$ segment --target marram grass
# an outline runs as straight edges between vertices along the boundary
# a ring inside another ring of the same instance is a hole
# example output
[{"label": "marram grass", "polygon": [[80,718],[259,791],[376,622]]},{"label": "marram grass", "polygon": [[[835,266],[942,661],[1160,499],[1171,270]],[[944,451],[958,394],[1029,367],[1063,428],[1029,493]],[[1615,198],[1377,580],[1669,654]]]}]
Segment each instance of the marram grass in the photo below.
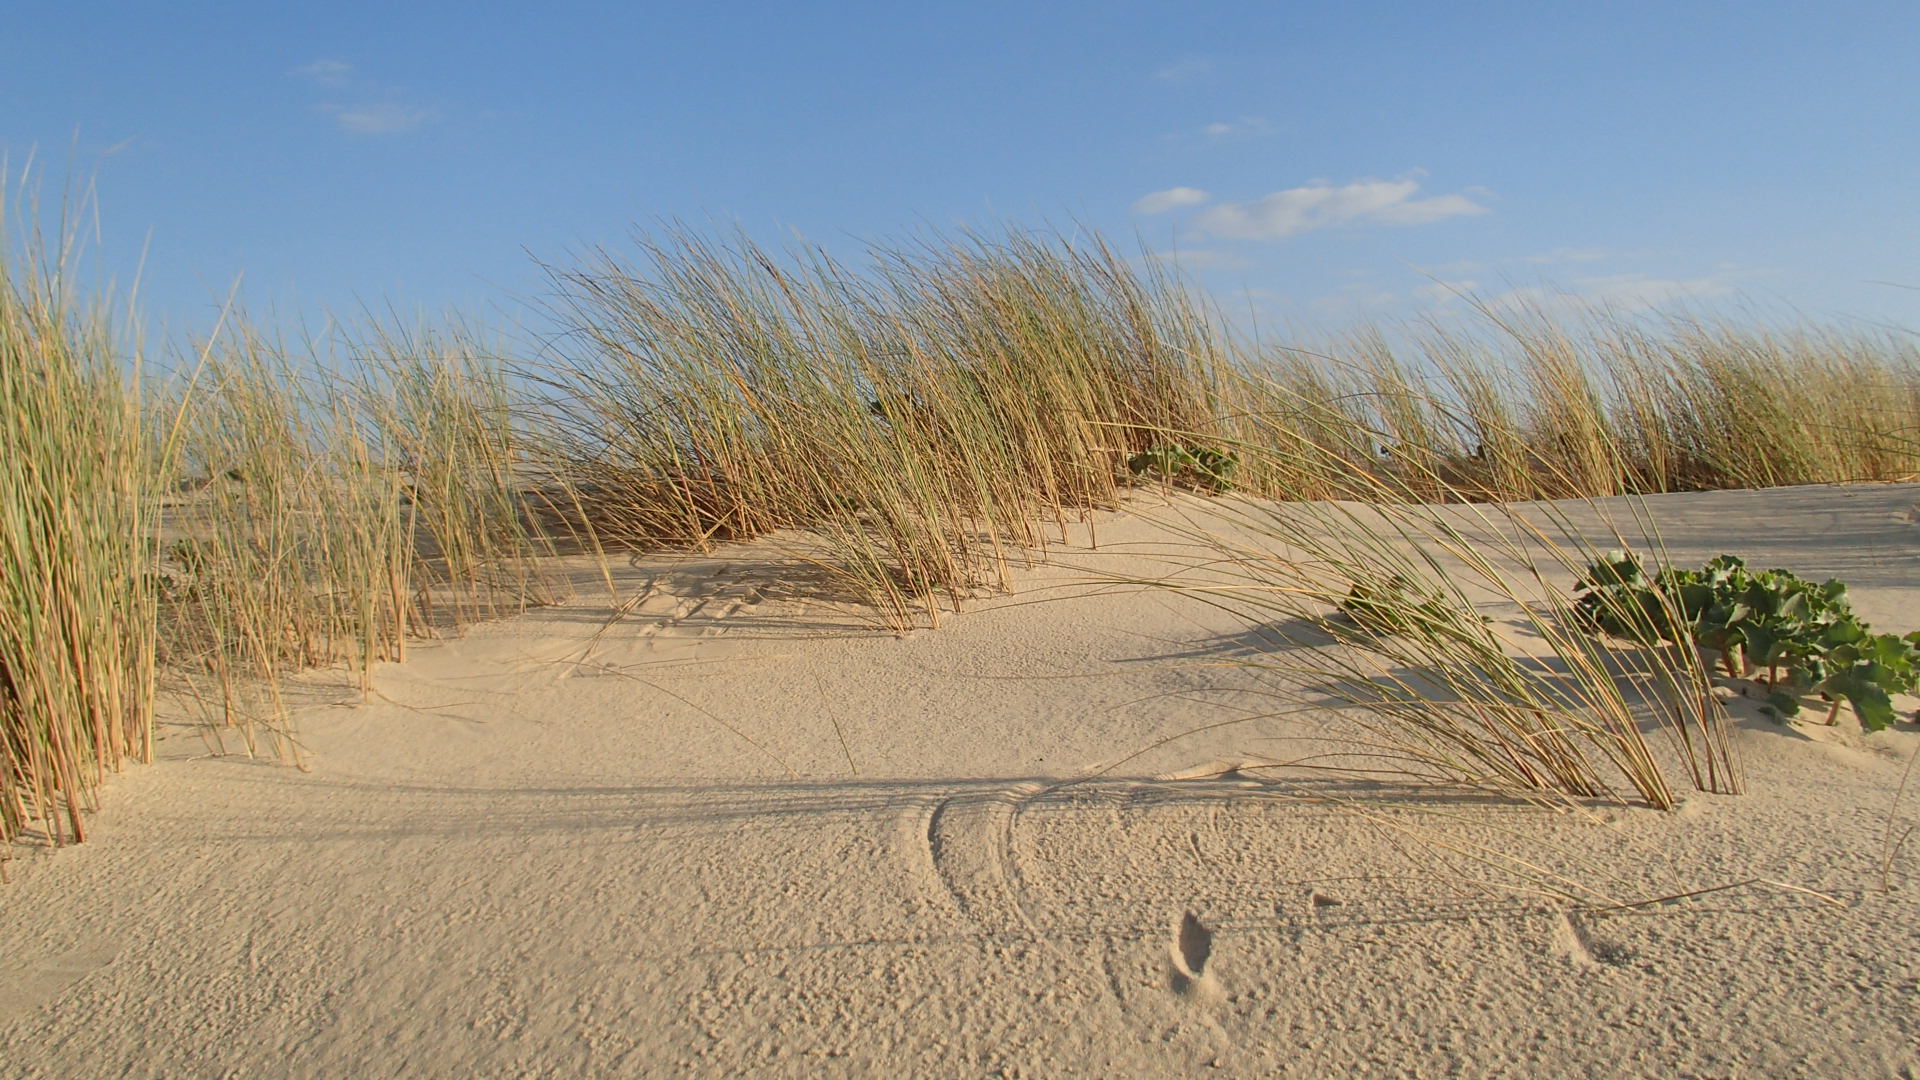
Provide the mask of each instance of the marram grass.
[{"label": "marram grass", "polygon": [[[1690,656],[1616,656],[1558,632],[1555,602],[1534,579],[1583,558],[1582,540],[1518,540],[1484,558],[1461,538],[1463,503],[1502,537],[1530,522],[1506,503],[1732,487],[1909,479],[1920,472],[1920,358],[1909,338],[1811,327],[1515,312],[1469,301],[1469,318],[1362,330],[1322,343],[1239,341],[1186,285],[1081,229],[922,236],[845,262],[810,247],[775,252],[745,238],[670,229],[550,270],[554,286],[541,347],[509,356],[470,328],[382,326],[289,344],[233,312],[212,338],[166,349],[178,378],[154,382],[112,309],[79,303],[58,266],[10,249],[0,276],[0,838],[78,839],[102,774],[150,753],[156,683],[200,701],[210,738],[297,762],[299,745],[278,687],[290,671],[341,664],[360,673],[404,657],[408,640],[563,597],[546,557],[559,550],[691,548],[799,530],[820,575],[897,629],[935,622],[979,593],[1008,589],[1013,565],[1043,556],[1088,510],[1122,504],[1139,454],[1233,455],[1232,487],[1268,541],[1226,553],[1283,611],[1302,618],[1339,591],[1404,577],[1448,597],[1506,595],[1553,647],[1557,682],[1499,652],[1475,616],[1422,638],[1355,638],[1325,678],[1361,690],[1351,709],[1422,776],[1579,796],[1618,791],[1667,806],[1674,789],[1634,722],[1673,744],[1688,782],[1715,791],[1738,786],[1737,764]],[[1422,692],[1436,672],[1452,697],[1440,726]],[[1395,688],[1379,667],[1429,672]],[[1666,702],[1667,718],[1646,728],[1643,702]]]},{"label": "marram grass", "polygon": [[131,388],[138,361],[125,355],[108,311],[78,307],[59,264],[0,261],[0,515],[0,859],[16,837],[33,833],[52,843],[85,839],[85,820],[103,776],[129,759],[150,759],[155,639],[153,593],[142,584],[151,564],[152,516],[143,492],[151,479],[151,458]]},{"label": "marram grass", "polygon": [[[1570,585],[1608,545],[1658,546],[1658,535],[1644,519],[1612,522],[1589,505],[1606,535],[1600,542],[1583,532],[1567,504],[1431,503],[1413,497],[1411,489],[1444,482],[1430,475],[1413,482],[1376,479],[1372,499],[1289,503],[1227,499],[1177,528],[1191,553],[1175,557],[1171,573],[1140,584],[1187,594],[1247,620],[1260,647],[1217,662],[1266,674],[1289,699],[1316,701],[1342,721],[1315,750],[1317,763],[1542,799],[1636,801],[1662,810],[1676,805],[1674,767],[1698,790],[1735,794],[1743,782],[1726,717],[1697,650],[1656,645],[1627,647],[1586,634],[1572,614]],[[1664,762],[1648,739],[1669,745]]]}]

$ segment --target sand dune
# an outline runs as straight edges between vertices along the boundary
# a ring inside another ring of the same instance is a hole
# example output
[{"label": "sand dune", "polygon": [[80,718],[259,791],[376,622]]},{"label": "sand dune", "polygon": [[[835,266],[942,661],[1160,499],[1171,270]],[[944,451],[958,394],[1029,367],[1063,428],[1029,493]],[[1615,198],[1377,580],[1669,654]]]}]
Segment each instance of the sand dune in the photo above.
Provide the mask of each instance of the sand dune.
[{"label": "sand dune", "polygon": [[[873,630],[857,609],[792,586],[792,567],[767,543],[619,567],[621,619],[604,595],[477,628],[382,670],[364,702],[323,673],[300,681],[310,772],[212,754],[190,725],[170,730],[161,764],[116,779],[89,844],[16,861],[0,968],[0,1072],[10,1076],[454,1076],[705,1075],[1038,1076],[1920,1076],[1920,838],[1890,851],[1885,838],[1920,821],[1920,782],[1893,808],[1917,733],[1780,725],[1740,711],[1750,795],[1690,795],[1675,813],[1610,806],[1571,814],[1477,793],[1251,766],[1319,738],[1329,719],[1312,713],[1226,724],[1276,707],[1260,673],[1220,663],[1256,646],[1243,623],[1177,596],[1099,584],[1100,575],[1153,574],[1181,501],[1098,520],[1099,551],[1071,547],[1021,575],[1021,591],[904,638]],[[1678,562],[1736,550],[1752,562],[1850,581],[1859,610],[1880,629],[1920,628],[1920,485],[1677,494],[1648,500]]]}]

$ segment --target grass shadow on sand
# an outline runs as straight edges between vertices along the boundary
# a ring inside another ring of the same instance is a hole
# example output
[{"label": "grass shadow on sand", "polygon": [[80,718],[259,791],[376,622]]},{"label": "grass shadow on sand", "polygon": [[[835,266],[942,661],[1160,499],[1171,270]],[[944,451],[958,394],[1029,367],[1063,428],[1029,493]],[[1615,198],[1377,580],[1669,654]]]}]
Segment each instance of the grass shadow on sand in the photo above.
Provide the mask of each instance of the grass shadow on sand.
[{"label": "grass shadow on sand", "polygon": [[[1319,920],[1445,921],[1511,911],[1614,904],[1675,889],[1632,837],[1601,819],[1616,808],[1574,814],[1484,792],[1299,771],[1274,777],[1253,766],[1182,780],[1110,776],[1072,779],[1038,776],[965,779],[876,778],[757,780],[721,777],[621,784],[472,785],[369,782],[311,775],[232,773],[224,782],[303,807],[297,819],[231,820],[203,830],[203,844],[216,848],[325,845],[335,859],[384,858],[399,845],[431,850],[469,838],[505,852],[563,847],[579,856],[596,847],[671,842],[678,851],[735,851],[802,865],[820,844],[867,852],[869,874],[893,865],[950,890],[969,888],[952,870],[987,867],[1000,888],[1026,893],[1037,911],[1072,905],[1098,883],[1138,879],[1143,895],[1119,902],[1121,909],[1142,908],[1141,925],[1161,919],[1153,893],[1171,881],[1243,905],[1252,895],[1290,902],[1337,885],[1347,911],[1310,911]],[[1125,853],[1152,852],[1144,864]]]}]

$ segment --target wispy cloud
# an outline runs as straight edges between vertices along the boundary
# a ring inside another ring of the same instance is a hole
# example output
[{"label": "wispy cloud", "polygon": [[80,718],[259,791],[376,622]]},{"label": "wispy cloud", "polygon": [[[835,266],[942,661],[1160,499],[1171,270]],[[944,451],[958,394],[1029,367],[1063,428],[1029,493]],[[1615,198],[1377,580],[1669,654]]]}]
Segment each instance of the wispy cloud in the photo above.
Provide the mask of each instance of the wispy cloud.
[{"label": "wispy cloud", "polygon": [[1552,264],[1590,262],[1604,260],[1617,257],[1618,253],[1602,248],[1583,248],[1561,247],[1543,253],[1518,257],[1513,261],[1535,264]]},{"label": "wispy cloud", "polygon": [[1320,297],[1311,301],[1309,307],[1319,313],[1351,317],[1384,311],[1397,305],[1402,299],[1397,293],[1365,283],[1357,282],[1343,286],[1337,294]]},{"label": "wispy cloud", "polygon": [[1189,83],[1205,78],[1213,73],[1214,65],[1211,59],[1205,56],[1196,54],[1184,54],[1176,59],[1161,65],[1152,72],[1152,77],[1157,81],[1173,84]]},{"label": "wispy cloud", "polygon": [[1187,270],[1205,271],[1210,270],[1235,270],[1248,269],[1255,265],[1254,261],[1236,253],[1205,249],[1186,249],[1153,253],[1147,257],[1155,261],[1175,266]]},{"label": "wispy cloud", "polygon": [[1584,293],[1607,303],[1635,308],[1652,307],[1686,299],[1727,296],[1737,291],[1732,282],[1718,275],[1678,279],[1628,273],[1576,279],[1576,286]]},{"label": "wispy cloud", "polygon": [[1208,140],[1219,141],[1241,140],[1261,137],[1272,133],[1274,127],[1267,118],[1259,116],[1242,116],[1233,120],[1210,122],[1199,129],[1199,134]]},{"label": "wispy cloud", "polygon": [[1637,272],[1576,278],[1565,288],[1542,285],[1530,285],[1513,288],[1491,299],[1488,305],[1499,311],[1529,311],[1553,314],[1587,310],[1597,307],[1617,313],[1628,313],[1660,308],[1687,301],[1731,296],[1738,290],[1730,275],[1719,274],[1688,278],[1661,278]]},{"label": "wispy cloud", "polygon": [[1418,300],[1436,307],[1443,307],[1475,294],[1481,283],[1473,278],[1432,281],[1414,288],[1411,294]]},{"label": "wispy cloud", "polygon": [[345,99],[319,103],[316,111],[331,118],[342,131],[360,135],[397,135],[415,131],[439,119],[441,115],[438,109],[419,102],[407,88],[387,84],[365,75],[349,62],[335,58],[322,58],[291,70],[290,74],[323,88],[337,92]]},{"label": "wispy cloud", "polygon": [[350,85],[354,79],[355,69],[351,63],[333,58],[322,58],[293,69],[291,74],[325,87],[344,87]]},{"label": "wispy cloud", "polygon": [[1403,225],[1425,224],[1453,217],[1483,214],[1489,211],[1465,192],[1416,198],[1421,186],[1417,178],[1397,180],[1362,179],[1339,187],[1324,180],[1277,192],[1248,203],[1221,203],[1202,213],[1194,224],[1202,231],[1218,237],[1232,239],[1279,240],[1321,228],[1358,224]]},{"label": "wispy cloud", "polygon": [[1594,247],[1563,247],[1544,252],[1525,255],[1457,260],[1418,267],[1422,272],[1444,277],[1486,273],[1498,267],[1520,264],[1542,266],[1552,266],[1646,257],[1651,253],[1623,251]]},{"label": "wispy cloud", "polygon": [[1150,193],[1135,201],[1130,209],[1139,214],[1158,214],[1182,207],[1202,204],[1211,200],[1211,195],[1204,190],[1183,186]]},{"label": "wispy cloud", "polygon": [[322,105],[321,111],[330,114],[343,131],[359,134],[402,134],[416,130],[438,118],[438,113],[431,108],[394,102],[374,102],[354,106]]}]

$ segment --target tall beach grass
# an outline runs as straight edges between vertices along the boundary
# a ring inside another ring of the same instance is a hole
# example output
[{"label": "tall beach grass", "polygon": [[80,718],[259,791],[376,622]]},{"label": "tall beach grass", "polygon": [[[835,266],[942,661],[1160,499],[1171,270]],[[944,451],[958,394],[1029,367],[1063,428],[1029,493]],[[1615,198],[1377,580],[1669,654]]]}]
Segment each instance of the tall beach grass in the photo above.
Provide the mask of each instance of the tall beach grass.
[{"label": "tall beach grass", "polygon": [[554,547],[536,528],[524,488],[538,465],[522,443],[498,362],[462,329],[376,326],[355,337],[291,348],[234,319],[228,331],[204,345],[191,382],[174,386],[169,404],[181,427],[156,575],[164,673],[203,709],[211,734],[236,733],[247,751],[299,761],[280,688],[286,672],[345,664],[367,688],[376,663],[404,660],[409,637],[439,633],[562,598],[565,584],[538,562]]},{"label": "tall beach grass", "polygon": [[1744,782],[1727,720],[1700,652],[1690,647],[1612,642],[1588,632],[1574,615],[1571,586],[1611,547],[1659,550],[1658,528],[1631,499],[1609,511],[1593,500],[1517,503],[1421,498],[1446,480],[1404,460],[1367,480],[1366,498],[1297,502],[1229,498],[1172,521],[1181,543],[1166,574],[1136,583],[1191,596],[1246,620],[1248,647],[1225,654],[1214,663],[1263,673],[1286,703],[1317,702],[1341,722],[1318,736],[1302,760],[1316,767],[1480,788],[1541,800],[1618,800],[1667,810],[1678,803],[1676,768],[1696,790],[1738,794]]},{"label": "tall beach grass", "polygon": [[811,248],[776,254],[739,235],[721,243],[679,230],[640,241],[638,263],[608,252],[554,274],[564,358],[532,374],[552,390],[547,409],[587,517],[601,536],[639,546],[692,545],[802,528],[830,541],[834,572],[898,626],[933,620],[981,588],[1005,588],[1008,562],[1042,549],[1072,514],[1118,502],[1127,455],[1210,426],[1216,345],[1192,298],[1162,278],[1144,277],[1104,243],[1014,231],[873,250],[860,273]]},{"label": "tall beach grass", "polygon": [[[32,833],[52,843],[85,839],[86,821],[104,774],[151,755],[155,649],[153,593],[141,584],[151,564],[152,508],[143,495],[152,481],[153,456],[134,392],[140,357],[108,306],[83,301],[73,291],[68,248],[35,243],[30,235],[22,257],[0,258],[0,518],[0,861],[16,838]],[[0,229],[0,251],[15,252]],[[0,197],[0,221],[8,210]]]},{"label": "tall beach grass", "polygon": [[[773,250],[747,237],[669,228],[555,267],[538,347],[505,348],[469,325],[380,322],[289,342],[235,313],[207,341],[143,343],[125,331],[121,311],[76,295],[62,254],[31,244],[8,247],[0,291],[0,514],[0,838],[78,839],[100,775],[151,752],[155,685],[183,691],[219,745],[298,761],[282,681],[299,668],[345,664],[366,684],[376,664],[403,659],[410,639],[565,598],[549,557],[559,551],[695,549],[751,537],[794,546],[895,629],[937,622],[1070,534],[1091,509],[1122,505],[1142,456],[1171,447],[1230,456],[1238,496],[1321,505],[1262,519],[1276,557],[1238,552],[1274,595],[1310,599],[1402,578],[1457,599],[1506,592],[1572,680],[1548,684],[1498,658],[1476,619],[1450,628],[1444,654],[1400,655],[1392,634],[1348,654],[1456,672],[1451,691],[1482,706],[1472,733],[1431,732],[1400,690],[1368,706],[1434,774],[1587,794],[1626,785],[1654,806],[1673,801],[1627,732],[1641,698],[1697,711],[1701,686],[1687,657],[1619,657],[1558,637],[1554,599],[1529,583],[1542,560],[1579,561],[1580,540],[1542,549],[1507,503],[1730,487],[1909,479],[1920,473],[1920,358],[1910,337],[1809,326],[1514,310],[1470,300],[1464,317],[1366,329],[1321,342],[1239,340],[1185,283],[1081,230],[927,235],[840,260],[813,246]],[[1710,711],[1665,724],[1695,785],[1723,791],[1738,781]],[[1466,583],[1441,579],[1422,550],[1446,551]]]},{"label": "tall beach grass", "polygon": [[1250,481],[1263,495],[1376,499],[1378,481],[1390,474],[1406,495],[1439,501],[1505,501],[1914,478],[1920,465],[1912,435],[1920,407],[1920,349],[1912,334],[1798,325],[1739,324],[1697,316],[1629,317],[1597,311],[1505,311],[1480,303],[1473,317],[1394,328],[1392,336],[1375,326],[1315,345],[1276,344],[1237,364],[1233,435],[1239,442],[1279,450]]}]

